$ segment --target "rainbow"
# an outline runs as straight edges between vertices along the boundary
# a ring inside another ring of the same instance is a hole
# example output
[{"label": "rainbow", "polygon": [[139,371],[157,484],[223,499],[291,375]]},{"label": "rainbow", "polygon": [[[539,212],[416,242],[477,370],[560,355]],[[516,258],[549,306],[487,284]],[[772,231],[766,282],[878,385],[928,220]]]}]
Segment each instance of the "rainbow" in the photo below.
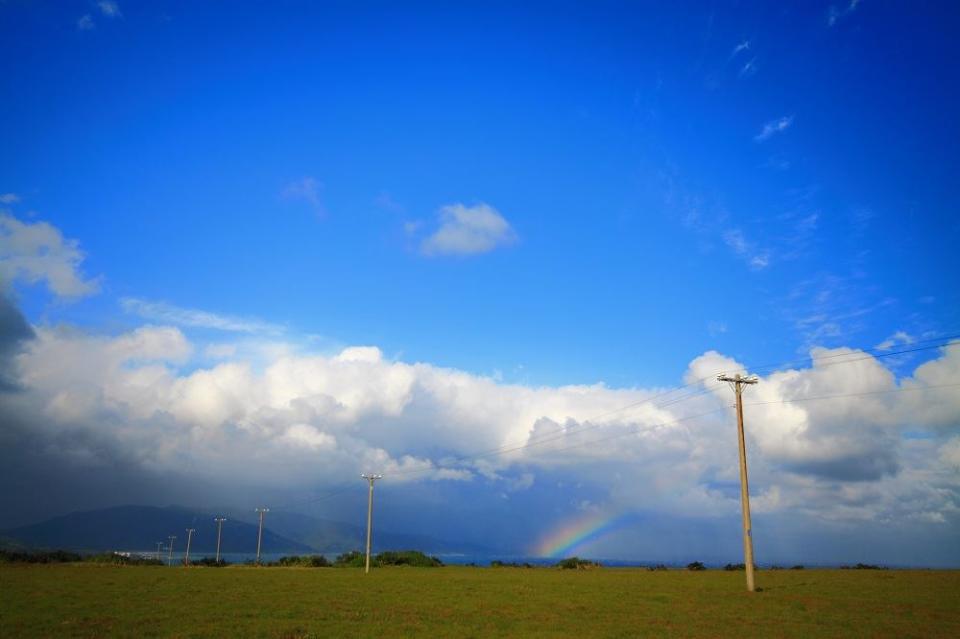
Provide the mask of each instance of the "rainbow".
[{"label": "rainbow", "polygon": [[587,513],[565,523],[558,529],[543,537],[534,547],[535,556],[548,557],[561,557],[569,555],[571,551],[582,545],[596,540],[612,531],[625,520],[624,516],[605,513]]}]

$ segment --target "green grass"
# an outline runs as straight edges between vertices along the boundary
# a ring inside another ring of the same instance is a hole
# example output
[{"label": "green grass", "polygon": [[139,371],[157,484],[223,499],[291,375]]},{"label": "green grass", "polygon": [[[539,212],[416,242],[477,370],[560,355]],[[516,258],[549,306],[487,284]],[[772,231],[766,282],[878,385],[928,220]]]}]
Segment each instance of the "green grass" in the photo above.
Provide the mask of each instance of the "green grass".
[{"label": "green grass", "polygon": [[746,593],[743,572],[652,572],[630,569],[588,570],[443,568],[439,569],[383,568],[364,575],[362,570],[327,568],[175,568],[68,564],[60,565],[0,565],[0,625],[5,636],[329,637],[611,637],[661,636],[720,637],[819,637],[960,637],[960,571],[842,571],[836,570],[762,571],[757,574],[762,592]]}]

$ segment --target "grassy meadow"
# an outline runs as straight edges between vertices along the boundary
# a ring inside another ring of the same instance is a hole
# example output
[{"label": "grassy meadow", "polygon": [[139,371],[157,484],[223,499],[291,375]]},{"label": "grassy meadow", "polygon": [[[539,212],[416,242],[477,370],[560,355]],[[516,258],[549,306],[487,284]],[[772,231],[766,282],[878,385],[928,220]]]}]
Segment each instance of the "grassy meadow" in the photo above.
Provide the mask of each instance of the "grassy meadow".
[{"label": "grassy meadow", "polygon": [[567,570],[448,567],[434,569],[380,568],[365,576],[362,570],[343,568],[180,568],[78,564],[40,565],[0,564],[0,620],[4,636],[256,637],[634,637],[639,636],[736,637],[960,637],[960,571],[860,571],[844,570],[762,571],[758,573],[759,593],[746,593],[743,572],[650,572],[639,569]]}]

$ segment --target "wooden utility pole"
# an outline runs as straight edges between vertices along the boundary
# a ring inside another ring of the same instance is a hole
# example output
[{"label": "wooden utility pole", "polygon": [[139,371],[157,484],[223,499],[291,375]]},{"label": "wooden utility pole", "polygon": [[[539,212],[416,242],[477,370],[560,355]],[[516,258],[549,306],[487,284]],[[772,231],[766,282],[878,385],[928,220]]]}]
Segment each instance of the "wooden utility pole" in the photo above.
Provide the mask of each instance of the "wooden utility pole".
[{"label": "wooden utility pole", "polygon": [[168,548],[168,566],[173,564],[172,563],[173,543],[176,538],[177,537],[172,535],[167,537],[169,541]]},{"label": "wooden utility pole", "polygon": [[257,546],[256,565],[260,565],[261,561],[261,549],[264,514],[269,511],[269,508],[258,508],[254,510],[259,514],[259,524]]},{"label": "wooden utility pole", "polygon": [[217,524],[217,533],[216,556],[215,563],[219,564],[220,562],[221,535],[222,525],[227,519],[222,517],[218,517],[214,520]]},{"label": "wooden utility pole", "polygon": [[368,505],[367,530],[366,549],[365,574],[369,573],[370,565],[372,526],[372,510],[374,482],[384,476],[377,474],[362,474],[361,477],[367,480],[369,484]]},{"label": "wooden utility pole", "polygon": [[162,542],[156,542],[157,544],[156,558],[157,562],[160,562],[160,553],[162,546]]},{"label": "wooden utility pole", "polygon": [[189,566],[189,555],[191,543],[192,535],[195,531],[195,529],[191,528],[186,530],[188,535],[186,548],[184,560],[184,566]]},{"label": "wooden utility pole", "polygon": [[753,549],[751,517],[750,512],[748,478],[744,431],[742,398],[743,386],[757,383],[758,379],[756,375],[744,376],[738,374],[731,376],[721,374],[717,376],[717,380],[723,382],[729,382],[735,393],[738,434],[742,516],[744,555],[747,586],[747,591],[755,592]]}]

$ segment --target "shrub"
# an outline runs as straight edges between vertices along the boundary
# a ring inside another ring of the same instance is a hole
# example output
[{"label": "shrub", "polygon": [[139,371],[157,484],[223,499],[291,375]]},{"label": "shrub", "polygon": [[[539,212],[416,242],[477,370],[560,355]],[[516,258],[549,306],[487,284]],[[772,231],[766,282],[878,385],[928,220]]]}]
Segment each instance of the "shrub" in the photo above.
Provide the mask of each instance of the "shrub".
[{"label": "shrub", "polygon": [[[443,567],[443,563],[439,558],[427,555],[420,551],[410,550],[406,551],[385,551],[371,557],[371,565],[377,566]],[[339,555],[333,565],[344,567],[365,567],[365,554],[359,551],[353,551]]]},{"label": "shrub", "polygon": [[63,550],[45,551],[26,551],[0,550],[0,563],[55,563],[78,562],[84,559],[77,553]]},{"label": "shrub", "polygon": [[853,566],[841,566],[841,569],[868,570],[885,570],[886,568],[882,566],[870,564],[858,563]]},{"label": "shrub", "polygon": [[498,560],[494,560],[490,562],[490,567],[495,568],[503,568],[507,567],[512,568],[533,568],[534,566],[527,562],[520,563],[516,562],[505,562]]},{"label": "shrub", "polygon": [[229,565],[230,563],[221,558],[218,562],[215,558],[209,557],[203,557],[196,560],[191,560],[191,565],[201,566],[208,567],[224,567]]},{"label": "shrub", "polygon": [[270,565],[286,567],[328,567],[332,564],[322,555],[307,555],[303,556],[288,556],[282,557]]},{"label": "shrub", "polygon": [[722,568],[726,571],[734,571],[745,570],[745,563],[734,564],[728,563]]},{"label": "shrub", "polygon": [[652,565],[647,567],[648,572],[649,571],[667,571],[668,567],[663,564],[655,564],[657,565]]},{"label": "shrub", "polygon": [[791,570],[803,570],[804,568],[804,566],[798,564],[791,567]]},{"label": "shrub", "polygon": [[377,554],[373,561],[377,566],[402,566],[425,567],[441,567],[445,564],[438,558],[433,556],[429,556],[420,551],[410,550],[408,551],[385,551]]},{"label": "shrub", "polygon": [[582,570],[602,567],[600,563],[576,557],[572,557],[570,558],[566,558],[558,562],[555,566],[556,568]]},{"label": "shrub", "polygon": [[83,561],[92,563],[122,565],[149,566],[157,566],[164,565],[163,562],[155,558],[122,554],[115,552],[108,552],[89,555],[83,558]]},{"label": "shrub", "polygon": [[365,564],[365,555],[360,551],[351,551],[340,555],[334,560],[334,565],[338,566],[355,567],[363,567]]},{"label": "shrub", "polygon": [[702,571],[706,569],[705,565],[702,562],[697,561],[689,563],[686,567],[686,569],[692,571]]}]

